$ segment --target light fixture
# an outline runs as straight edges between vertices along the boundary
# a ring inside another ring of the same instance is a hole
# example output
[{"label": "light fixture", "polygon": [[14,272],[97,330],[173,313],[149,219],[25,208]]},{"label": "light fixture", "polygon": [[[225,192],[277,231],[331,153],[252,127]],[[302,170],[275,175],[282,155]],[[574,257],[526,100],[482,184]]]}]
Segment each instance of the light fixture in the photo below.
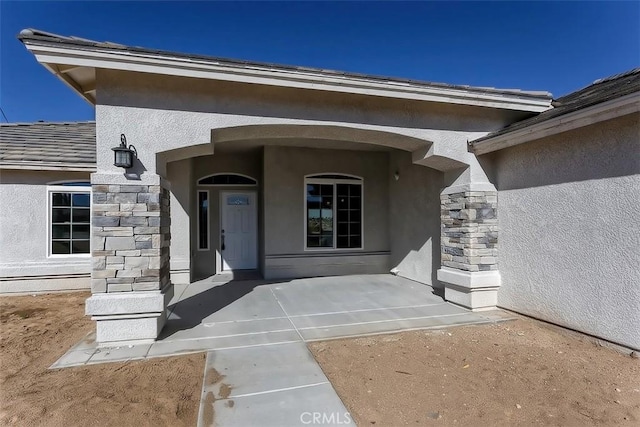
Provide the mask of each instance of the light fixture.
[{"label": "light fixture", "polygon": [[137,157],[137,151],[135,146],[131,145],[127,146],[126,138],[124,134],[121,134],[121,144],[118,146],[111,149],[114,151],[114,166],[118,167],[127,168],[131,168],[133,161],[133,156]]},{"label": "light fixture", "polygon": [[394,177],[396,181],[398,181],[400,177],[400,173],[399,170],[396,170],[394,174]]}]

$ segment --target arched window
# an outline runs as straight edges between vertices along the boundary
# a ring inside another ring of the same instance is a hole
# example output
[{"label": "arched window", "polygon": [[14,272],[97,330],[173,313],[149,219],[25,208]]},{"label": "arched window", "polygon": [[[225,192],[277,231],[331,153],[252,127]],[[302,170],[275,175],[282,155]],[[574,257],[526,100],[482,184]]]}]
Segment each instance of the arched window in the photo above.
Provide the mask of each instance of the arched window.
[{"label": "arched window", "polygon": [[305,177],[305,210],[306,214],[305,229],[305,249],[363,249],[362,229],[363,207],[362,201],[363,189],[363,178],[350,175],[330,173],[309,175]]},{"label": "arched window", "polygon": [[226,173],[219,173],[205,177],[198,180],[198,185],[232,186],[253,186],[257,185],[257,181],[254,179],[248,176],[240,174]]}]

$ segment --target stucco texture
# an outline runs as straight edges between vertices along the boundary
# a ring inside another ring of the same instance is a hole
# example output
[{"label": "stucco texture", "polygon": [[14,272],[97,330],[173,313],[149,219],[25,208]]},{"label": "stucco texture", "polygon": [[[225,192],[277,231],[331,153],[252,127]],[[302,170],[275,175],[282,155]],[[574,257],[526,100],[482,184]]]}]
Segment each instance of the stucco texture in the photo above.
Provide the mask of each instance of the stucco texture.
[{"label": "stucco texture", "polygon": [[502,286],[498,294],[498,305],[606,339],[636,349],[640,348],[640,236],[638,218],[638,201],[640,197],[640,160],[639,114],[634,114],[514,147],[495,153],[492,160],[498,192],[499,246],[499,268],[502,278]]},{"label": "stucco texture", "polygon": [[[48,220],[47,183],[71,180],[89,181],[89,174],[81,172],[1,170],[0,178],[0,292],[21,292],[41,290],[55,290],[84,288],[89,287],[90,260],[89,256],[57,257],[48,257]],[[28,280],[36,276],[52,278],[46,281],[40,279]],[[77,277],[84,274],[84,278]]]},{"label": "stucco texture", "polygon": [[[385,138],[370,138],[358,141],[413,151],[417,160],[433,167],[460,167],[467,163],[475,163],[475,158],[467,152],[467,142],[529,115],[521,112],[475,107],[390,99],[360,95],[349,95],[310,90],[271,87],[263,85],[209,81],[200,79],[172,77],[138,73],[97,70],[97,99],[96,114],[98,147],[105,147],[97,152],[98,170],[102,173],[115,173],[109,148],[118,143],[120,133],[125,133],[129,142],[135,145],[138,150],[141,171],[164,174],[161,158],[156,153],[183,149],[190,146],[203,148],[201,154],[212,154],[211,142],[215,142],[217,130],[248,126],[298,126],[339,127],[344,135],[353,130],[348,139],[361,138],[356,132],[386,132]],[[268,136],[266,127],[261,137],[283,137],[281,131]]]},{"label": "stucco texture", "polygon": [[443,186],[443,173],[427,167],[412,164],[410,154],[394,150],[390,157],[389,190],[389,222],[391,261],[391,268],[396,269],[398,275],[436,287],[442,286],[436,279],[436,272],[440,265],[440,192]]}]

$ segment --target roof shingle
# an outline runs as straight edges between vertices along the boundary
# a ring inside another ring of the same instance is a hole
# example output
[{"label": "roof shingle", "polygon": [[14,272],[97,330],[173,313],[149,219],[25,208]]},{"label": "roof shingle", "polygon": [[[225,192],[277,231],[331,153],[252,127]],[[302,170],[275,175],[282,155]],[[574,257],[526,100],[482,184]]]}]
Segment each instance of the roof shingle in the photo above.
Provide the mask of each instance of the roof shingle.
[{"label": "roof shingle", "polygon": [[553,108],[545,111],[531,118],[514,123],[504,128],[473,141],[472,146],[498,136],[504,135],[567,114],[640,91],[640,68],[635,68],[627,72],[596,80],[590,85],[584,88],[561,97],[552,102]]},{"label": "roof shingle", "polygon": [[78,168],[91,169],[96,167],[96,129],[95,122],[51,123],[39,122],[32,123],[0,124],[0,166],[30,166],[37,165],[43,169],[58,168]]}]

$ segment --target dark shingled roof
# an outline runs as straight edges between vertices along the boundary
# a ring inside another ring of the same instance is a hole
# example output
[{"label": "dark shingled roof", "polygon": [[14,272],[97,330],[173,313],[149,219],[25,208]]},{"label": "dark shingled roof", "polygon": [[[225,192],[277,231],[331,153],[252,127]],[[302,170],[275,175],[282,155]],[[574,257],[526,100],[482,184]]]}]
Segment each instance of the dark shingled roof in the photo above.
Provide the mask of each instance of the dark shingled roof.
[{"label": "dark shingled roof", "polygon": [[316,73],[331,76],[337,76],[379,82],[392,82],[420,86],[454,89],[474,93],[498,94],[514,96],[521,98],[549,100],[553,96],[547,91],[531,91],[516,89],[499,89],[491,87],[477,87],[466,85],[459,85],[431,82],[402,78],[382,76],[301,66],[296,66],[226,58],[197,54],[191,54],[123,45],[118,43],[110,42],[101,42],[73,36],[63,36],[32,28],[28,28],[21,31],[17,38],[23,42],[30,40],[44,41],[55,44],[62,44],[81,47],[89,47],[120,51],[206,61],[212,63],[230,66],[256,67],[280,71],[297,71],[309,73]]},{"label": "dark shingled roof", "polygon": [[561,97],[552,102],[553,108],[545,111],[531,118],[514,123],[498,131],[489,134],[472,142],[473,145],[492,138],[512,132],[567,114],[633,93],[640,91],[640,68],[636,68],[632,70],[605,78],[596,80],[590,85],[584,88]]},{"label": "dark shingled roof", "polygon": [[43,169],[65,169],[74,168],[95,169],[96,161],[96,127],[95,122],[53,123],[38,122],[32,123],[0,124],[0,166],[14,166],[23,167],[36,166]]}]

